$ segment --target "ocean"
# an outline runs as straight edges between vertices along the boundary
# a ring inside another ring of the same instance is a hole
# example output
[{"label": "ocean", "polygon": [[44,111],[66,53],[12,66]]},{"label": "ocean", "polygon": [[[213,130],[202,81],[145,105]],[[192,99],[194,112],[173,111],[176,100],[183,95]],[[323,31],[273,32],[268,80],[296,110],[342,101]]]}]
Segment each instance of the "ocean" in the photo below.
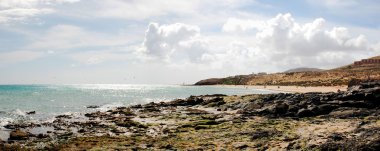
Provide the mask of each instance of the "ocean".
[{"label": "ocean", "polygon": [[[82,114],[88,112],[100,110],[105,111],[113,107],[123,106],[153,102],[169,101],[178,98],[185,98],[194,95],[219,94],[235,95],[252,94],[264,94],[273,93],[272,91],[241,87],[206,86],[191,86],[169,85],[128,85],[106,84],[86,84],[84,85],[0,85],[0,129],[10,122],[41,122],[53,120],[56,115],[69,114]],[[35,114],[28,115],[27,113],[35,110]],[[86,108],[89,106],[99,106],[99,108]]]}]

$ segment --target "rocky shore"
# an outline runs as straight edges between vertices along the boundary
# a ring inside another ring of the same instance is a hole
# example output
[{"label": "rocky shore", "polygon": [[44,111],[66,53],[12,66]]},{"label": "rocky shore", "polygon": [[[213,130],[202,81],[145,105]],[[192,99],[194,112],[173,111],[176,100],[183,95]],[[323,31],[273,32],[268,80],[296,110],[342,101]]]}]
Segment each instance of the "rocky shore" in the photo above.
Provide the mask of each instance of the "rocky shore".
[{"label": "rocky shore", "polygon": [[380,150],[380,82],[371,82],[351,86],[345,91],[334,93],[294,93],[258,94],[239,96],[228,96],[220,94],[199,96],[191,96],[186,99],[179,99],[168,102],[151,103],[126,107],[120,107],[104,112],[87,113],[82,116],[64,115],[57,116],[54,121],[43,123],[15,123],[4,126],[10,131],[8,140],[0,140],[0,150],[103,150],[107,149],[118,150],[250,150]]}]

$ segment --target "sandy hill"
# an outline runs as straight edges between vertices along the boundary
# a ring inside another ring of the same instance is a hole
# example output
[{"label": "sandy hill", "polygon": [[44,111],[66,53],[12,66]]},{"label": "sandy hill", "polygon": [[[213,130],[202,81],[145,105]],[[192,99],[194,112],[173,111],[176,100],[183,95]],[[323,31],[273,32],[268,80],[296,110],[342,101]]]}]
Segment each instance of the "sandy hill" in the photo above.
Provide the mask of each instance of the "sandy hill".
[{"label": "sandy hill", "polygon": [[[324,86],[345,85],[349,85],[350,81],[357,81],[380,80],[380,64],[365,64],[359,65],[349,64],[341,67],[328,70],[318,71],[312,71],[290,72],[281,73],[265,74],[258,74],[242,75],[223,78],[215,79],[207,79],[199,81],[194,85],[213,85],[217,84],[238,85],[287,85],[310,86]],[[369,59],[375,59],[380,58],[380,56],[376,56]]]},{"label": "sandy hill", "polygon": [[374,57],[368,59],[380,59],[380,56],[376,56]]}]

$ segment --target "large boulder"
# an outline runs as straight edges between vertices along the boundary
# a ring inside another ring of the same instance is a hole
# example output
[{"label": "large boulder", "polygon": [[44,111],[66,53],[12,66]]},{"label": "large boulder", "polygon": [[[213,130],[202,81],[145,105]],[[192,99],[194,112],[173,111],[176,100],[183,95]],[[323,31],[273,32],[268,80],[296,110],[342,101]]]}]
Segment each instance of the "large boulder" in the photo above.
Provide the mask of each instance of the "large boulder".
[{"label": "large boulder", "polygon": [[10,133],[10,135],[9,140],[24,140],[28,139],[29,135],[29,134],[23,131],[18,129],[19,130],[15,130]]}]

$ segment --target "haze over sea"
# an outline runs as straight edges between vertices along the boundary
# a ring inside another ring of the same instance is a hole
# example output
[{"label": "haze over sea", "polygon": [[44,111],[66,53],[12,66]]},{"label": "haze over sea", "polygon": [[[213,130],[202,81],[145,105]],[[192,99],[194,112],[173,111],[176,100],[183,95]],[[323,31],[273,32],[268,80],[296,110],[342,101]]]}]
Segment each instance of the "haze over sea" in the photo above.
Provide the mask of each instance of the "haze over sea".
[{"label": "haze over sea", "polygon": [[[176,98],[185,98],[191,95],[221,94],[236,95],[258,93],[272,93],[271,91],[240,87],[205,86],[191,86],[169,85],[130,85],[108,84],[87,84],[83,85],[0,85],[0,127],[1,127],[12,121],[30,121],[39,122],[53,119],[54,116],[62,114],[79,114],[96,110],[107,110],[114,107],[152,102],[169,101]],[[36,111],[36,114],[27,115],[26,112]],[[88,106],[100,106],[96,109],[89,109]]]}]

